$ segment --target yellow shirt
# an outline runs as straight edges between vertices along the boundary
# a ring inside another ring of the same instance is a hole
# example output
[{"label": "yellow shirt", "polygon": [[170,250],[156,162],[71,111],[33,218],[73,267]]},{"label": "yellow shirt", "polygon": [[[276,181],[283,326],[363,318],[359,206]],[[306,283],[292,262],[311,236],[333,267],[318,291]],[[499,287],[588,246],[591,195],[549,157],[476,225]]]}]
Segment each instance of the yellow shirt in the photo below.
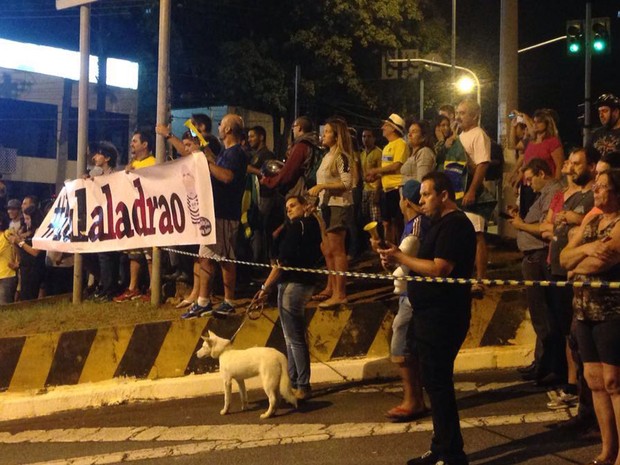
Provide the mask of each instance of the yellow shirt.
[{"label": "yellow shirt", "polygon": [[3,231],[5,232],[0,233],[0,279],[10,278],[16,276],[16,272],[9,267],[9,263],[13,262],[15,258],[15,253],[14,249],[12,245],[8,240],[7,235],[8,231]]},{"label": "yellow shirt", "polygon": [[[375,147],[369,152],[363,149],[360,153],[360,157],[363,175],[365,177],[368,170],[381,167],[382,151],[377,147]],[[380,180],[378,179],[372,182],[368,182],[364,181],[364,190],[370,190],[374,191],[378,189],[380,185]]]},{"label": "yellow shirt", "polygon": [[147,167],[152,166],[156,164],[156,158],[151,155],[142,160],[134,160],[130,163],[134,169],[138,169]]},{"label": "yellow shirt", "polygon": [[[382,154],[382,159],[381,168],[385,167],[397,162],[404,164],[408,157],[409,153],[406,142],[401,137],[388,143],[384,148]],[[394,174],[386,174],[381,177],[382,185],[385,192],[398,188],[402,183],[403,177],[399,170]]]}]

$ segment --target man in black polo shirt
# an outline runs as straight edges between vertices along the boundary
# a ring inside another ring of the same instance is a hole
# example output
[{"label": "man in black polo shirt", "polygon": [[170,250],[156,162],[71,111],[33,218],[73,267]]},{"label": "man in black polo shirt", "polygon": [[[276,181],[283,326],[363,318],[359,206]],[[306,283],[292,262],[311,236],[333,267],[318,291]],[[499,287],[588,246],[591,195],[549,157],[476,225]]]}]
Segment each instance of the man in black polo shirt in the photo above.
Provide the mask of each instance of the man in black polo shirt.
[{"label": "man in black polo shirt", "polygon": [[[465,465],[469,463],[464,452],[453,381],[454,361],[468,331],[471,313],[471,285],[411,281],[407,287],[413,310],[410,332],[420,360],[422,380],[430,399],[434,429],[430,450],[421,456],[407,461],[408,465],[430,464]],[[421,188],[421,206],[424,214],[432,219],[431,227],[421,245],[417,257],[406,255],[394,246],[380,251],[383,262],[403,264],[408,267],[414,276],[438,278],[471,278],[474,266],[476,247],[476,235],[470,220],[456,207],[454,190],[449,179],[444,173],[432,172],[423,177]]]}]

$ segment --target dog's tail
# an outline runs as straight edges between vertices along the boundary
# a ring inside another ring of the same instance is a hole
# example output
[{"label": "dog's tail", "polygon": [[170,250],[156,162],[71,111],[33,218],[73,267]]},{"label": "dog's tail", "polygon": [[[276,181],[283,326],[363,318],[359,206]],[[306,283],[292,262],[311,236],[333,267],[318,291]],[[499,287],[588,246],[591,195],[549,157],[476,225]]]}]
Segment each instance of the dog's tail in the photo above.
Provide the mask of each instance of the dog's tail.
[{"label": "dog's tail", "polygon": [[282,353],[282,355],[279,359],[281,367],[281,372],[279,388],[281,396],[288,403],[297,407],[297,400],[292,391],[290,379],[288,373],[288,365],[286,357]]}]

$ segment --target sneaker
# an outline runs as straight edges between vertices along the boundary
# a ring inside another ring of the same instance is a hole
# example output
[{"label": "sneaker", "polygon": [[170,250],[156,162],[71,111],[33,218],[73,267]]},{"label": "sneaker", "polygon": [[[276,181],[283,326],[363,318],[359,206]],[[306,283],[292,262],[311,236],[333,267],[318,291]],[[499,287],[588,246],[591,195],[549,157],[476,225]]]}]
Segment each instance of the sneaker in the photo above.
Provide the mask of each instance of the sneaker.
[{"label": "sneaker", "polygon": [[139,297],[142,302],[150,303],[151,301],[151,294],[150,289],[148,292],[144,294]]},{"label": "sneaker", "polygon": [[92,300],[96,303],[107,303],[112,301],[113,299],[114,298],[110,295],[105,293],[101,293]]},{"label": "sneaker", "polygon": [[198,305],[198,303],[194,303],[190,306],[189,310],[181,315],[181,319],[191,319],[210,315],[212,312],[212,303],[208,302],[205,306]]},{"label": "sneaker", "polygon": [[115,297],[113,300],[118,303],[137,299],[141,297],[141,295],[139,291],[138,290],[134,290],[126,289],[123,293]]},{"label": "sneaker", "polygon": [[235,313],[235,308],[229,303],[225,301],[223,301],[218,307],[213,310],[213,313],[217,315],[226,316]]},{"label": "sneaker", "polygon": [[579,399],[577,395],[572,394],[568,393],[561,389],[560,388],[557,398],[547,403],[547,408],[553,410],[564,409],[576,406]]}]

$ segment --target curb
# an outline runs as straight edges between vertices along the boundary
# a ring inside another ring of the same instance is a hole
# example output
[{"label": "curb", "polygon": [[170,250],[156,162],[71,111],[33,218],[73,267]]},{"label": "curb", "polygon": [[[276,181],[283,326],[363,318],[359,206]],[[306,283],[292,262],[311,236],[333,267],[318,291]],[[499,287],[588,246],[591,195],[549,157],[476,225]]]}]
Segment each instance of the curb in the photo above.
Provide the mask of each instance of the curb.
[{"label": "curb", "polygon": [[[120,378],[94,383],[88,383],[72,386],[60,386],[43,390],[36,390],[17,393],[0,393],[0,421],[6,421],[38,417],[66,411],[95,408],[132,402],[182,399],[222,393],[222,381],[218,372],[197,375],[193,374],[184,377],[155,380],[137,380],[133,378]],[[328,363],[312,363],[312,384],[337,384],[345,382],[366,381],[398,378],[398,368],[386,358],[365,358],[339,360]],[[467,372],[481,370],[511,368],[525,365],[533,358],[534,345],[521,345],[519,346],[489,347],[466,349],[460,351],[455,364],[455,372]],[[247,389],[260,389],[261,385],[257,377],[246,382]]]}]

